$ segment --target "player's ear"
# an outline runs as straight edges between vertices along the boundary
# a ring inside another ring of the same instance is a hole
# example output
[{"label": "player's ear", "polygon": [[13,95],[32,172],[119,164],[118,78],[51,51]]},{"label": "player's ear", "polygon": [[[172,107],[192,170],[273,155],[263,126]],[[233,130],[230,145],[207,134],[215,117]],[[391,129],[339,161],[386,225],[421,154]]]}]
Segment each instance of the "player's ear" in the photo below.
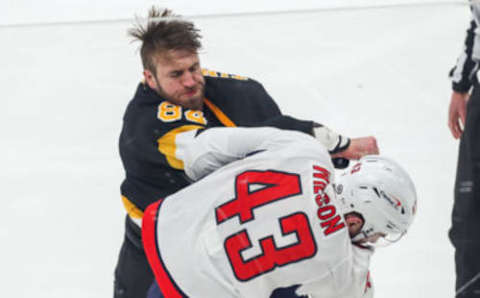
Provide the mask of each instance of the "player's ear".
[{"label": "player's ear", "polygon": [[146,82],[151,89],[156,90],[157,90],[157,86],[158,88],[154,74],[149,70],[148,69],[144,69],[143,74]]}]

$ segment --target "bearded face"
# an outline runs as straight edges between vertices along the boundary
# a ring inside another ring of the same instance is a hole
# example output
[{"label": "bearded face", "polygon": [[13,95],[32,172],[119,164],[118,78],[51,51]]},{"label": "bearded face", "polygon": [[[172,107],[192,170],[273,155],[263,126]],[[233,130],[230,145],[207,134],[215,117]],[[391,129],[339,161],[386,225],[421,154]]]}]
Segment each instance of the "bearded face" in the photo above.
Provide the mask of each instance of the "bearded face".
[{"label": "bearded face", "polygon": [[201,110],[203,106],[204,91],[205,81],[203,76],[201,70],[198,54],[183,50],[170,50],[161,54],[156,57],[156,75],[147,70],[144,71],[145,78],[148,84],[152,89],[156,90],[159,95],[172,103],[188,109]]}]

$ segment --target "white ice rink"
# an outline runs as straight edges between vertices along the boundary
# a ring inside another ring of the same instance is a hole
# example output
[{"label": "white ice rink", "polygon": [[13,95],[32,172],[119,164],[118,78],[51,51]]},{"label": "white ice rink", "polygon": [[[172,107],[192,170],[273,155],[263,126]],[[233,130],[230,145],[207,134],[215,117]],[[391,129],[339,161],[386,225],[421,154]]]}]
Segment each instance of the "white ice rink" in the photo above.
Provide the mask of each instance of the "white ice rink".
[{"label": "white ice rink", "polygon": [[[399,243],[376,252],[371,268],[377,298],[454,297],[453,249],[447,237],[450,220],[458,143],[451,137],[446,124],[450,90],[447,74],[460,51],[469,19],[469,11],[467,5],[443,4],[438,5],[399,7],[356,10],[337,10],[266,15],[236,16],[192,19],[202,29],[204,46],[201,55],[203,67],[248,76],[259,80],[276,100],[284,113],[300,118],[317,120],[349,136],[375,135],[382,153],[396,159],[410,172],[416,183],[419,201],[418,214],[409,234]],[[0,188],[2,206],[0,220],[0,297],[51,298],[112,297],[113,272],[123,234],[124,210],[120,199],[119,186],[124,176],[117,146],[123,112],[142,74],[137,44],[132,44],[126,34],[130,22],[48,26],[0,27],[0,145],[1,166]],[[5,5],[17,14],[23,13],[7,0]],[[35,15],[36,5],[23,16]],[[287,6],[272,10],[293,9]]]}]

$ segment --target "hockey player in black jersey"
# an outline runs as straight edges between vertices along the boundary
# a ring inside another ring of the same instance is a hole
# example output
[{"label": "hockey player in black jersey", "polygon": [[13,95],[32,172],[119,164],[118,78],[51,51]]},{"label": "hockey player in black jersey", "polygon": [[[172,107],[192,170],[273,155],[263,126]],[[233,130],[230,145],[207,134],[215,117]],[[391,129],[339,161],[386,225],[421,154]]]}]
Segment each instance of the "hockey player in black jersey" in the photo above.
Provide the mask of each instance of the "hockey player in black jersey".
[{"label": "hockey player in black jersey", "polygon": [[115,297],[144,297],[153,280],[153,276],[144,254],[140,233],[141,221],[144,209],[151,203],[183,188],[190,184],[184,173],[181,158],[185,146],[195,135],[210,127],[267,126],[300,131],[314,136],[327,147],[334,158],[340,161],[359,158],[364,155],[378,153],[375,137],[367,137],[352,139],[341,136],[328,128],[312,121],[305,121],[282,115],[279,108],[260,83],[249,78],[206,70],[201,68],[197,50],[201,47],[199,32],[192,23],[176,18],[168,10],[162,11],[152,8],[148,17],[156,19],[149,21],[145,27],[139,26],[130,31],[131,35],[142,42],[141,54],[144,71],[144,81],[138,85],[136,92],[125,112],[119,145],[126,176],[121,186],[122,200],[127,212],[125,236],[115,271]]}]

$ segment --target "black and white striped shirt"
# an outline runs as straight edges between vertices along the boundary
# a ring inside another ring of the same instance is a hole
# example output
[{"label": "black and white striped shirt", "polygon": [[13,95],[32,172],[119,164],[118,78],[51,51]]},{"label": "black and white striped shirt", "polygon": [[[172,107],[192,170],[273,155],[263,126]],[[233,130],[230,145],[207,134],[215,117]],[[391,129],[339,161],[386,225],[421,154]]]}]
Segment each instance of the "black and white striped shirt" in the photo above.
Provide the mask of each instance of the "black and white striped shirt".
[{"label": "black and white striped shirt", "polygon": [[464,43],[464,46],[461,54],[457,60],[456,65],[450,70],[450,77],[452,81],[452,89],[458,92],[468,92],[472,85],[472,79],[478,68],[480,61],[480,32],[477,31],[480,23],[480,1],[473,0],[470,4],[472,15],[472,19],[470,23]]}]

